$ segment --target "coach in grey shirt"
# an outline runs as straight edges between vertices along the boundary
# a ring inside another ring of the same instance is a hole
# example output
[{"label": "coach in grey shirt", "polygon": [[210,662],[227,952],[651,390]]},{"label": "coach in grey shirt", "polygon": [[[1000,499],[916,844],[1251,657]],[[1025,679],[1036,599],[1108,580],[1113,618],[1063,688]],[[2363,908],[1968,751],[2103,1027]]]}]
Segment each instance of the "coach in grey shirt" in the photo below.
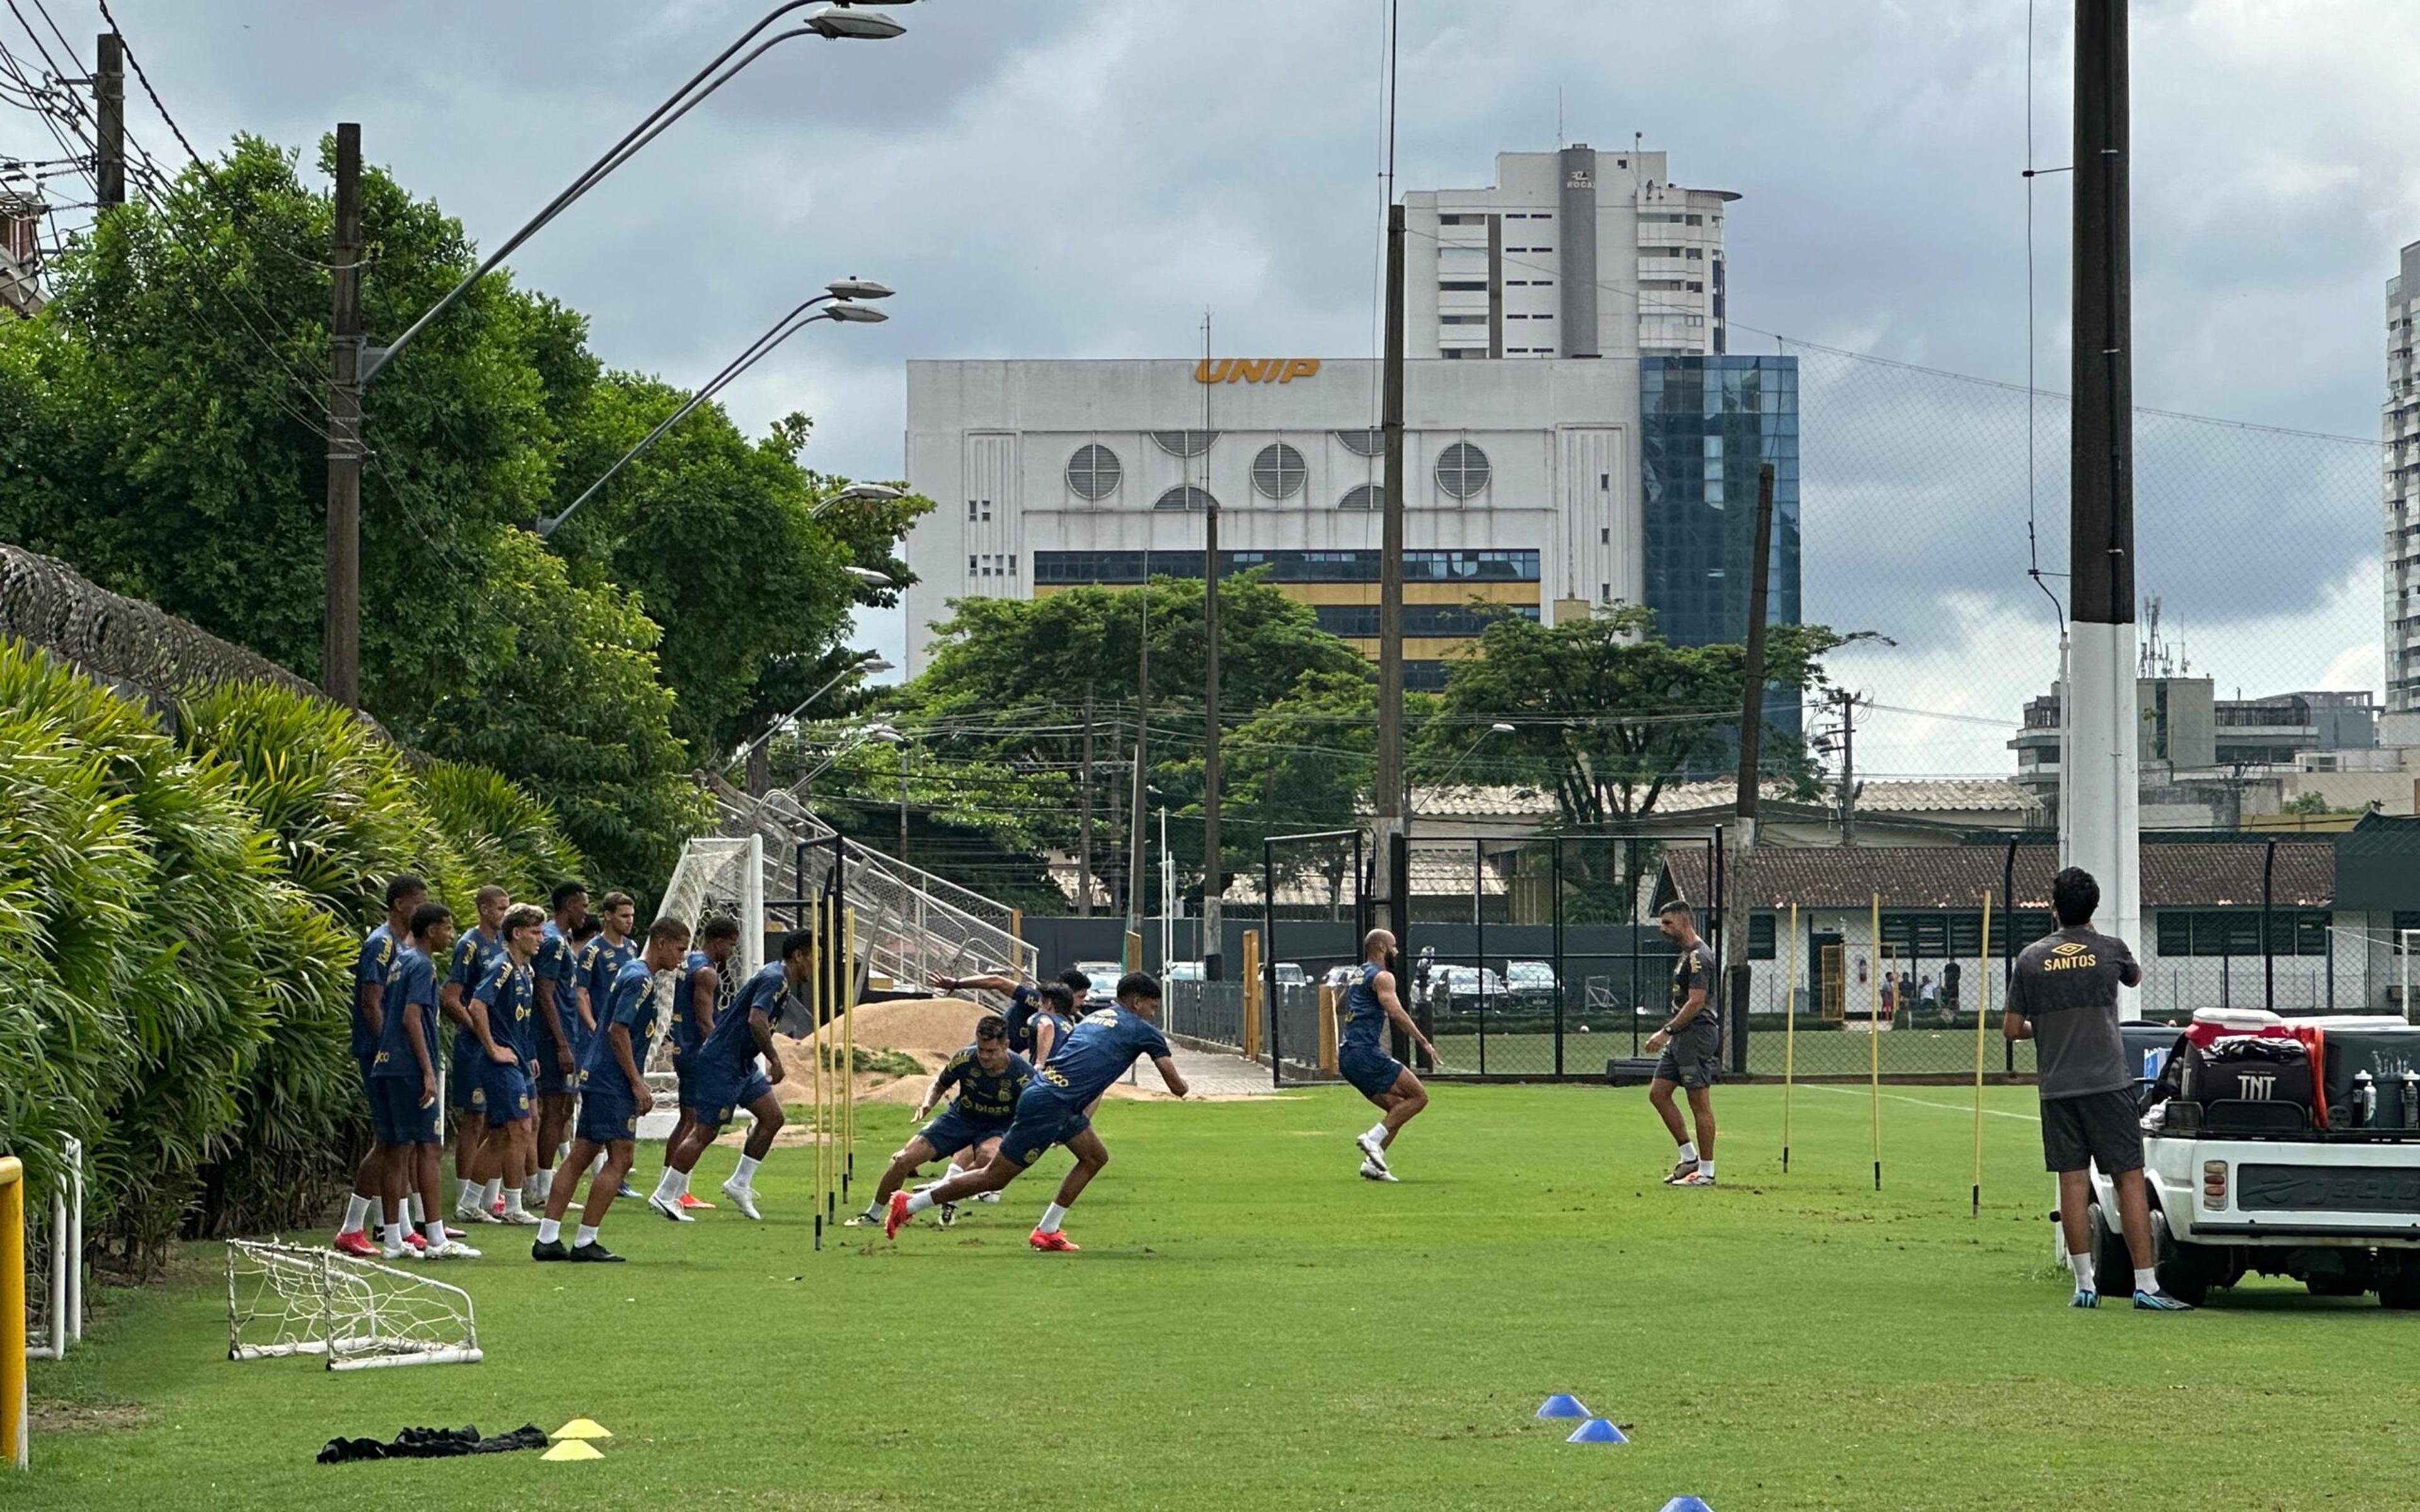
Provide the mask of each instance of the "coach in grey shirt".
[{"label": "coach in grey shirt", "polygon": [[2090,1166],[2096,1163],[2115,1184],[2124,1236],[2133,1264],[2133,1305],[2142,1310],[2182,1311],[2190,1308],[2159,1289],[2143,1172],[2144,1156],[2137,1103],[2119,1029],[2119,989],[2137,987],[2143,975],[2127,944],[2089,927],[2101,895],[2090,873],[2071,866],[2053,878],[2052,902],[2058,931],[2028,947],[2018,957],[2003,1027],[2008,1040],[2035,1039],[2046,1168],[2058,1175],[2061,1220],[2076,1287],[2071,1305],[2088,1308],[2098,1305],[2096,1269],[2087,1216]]}]

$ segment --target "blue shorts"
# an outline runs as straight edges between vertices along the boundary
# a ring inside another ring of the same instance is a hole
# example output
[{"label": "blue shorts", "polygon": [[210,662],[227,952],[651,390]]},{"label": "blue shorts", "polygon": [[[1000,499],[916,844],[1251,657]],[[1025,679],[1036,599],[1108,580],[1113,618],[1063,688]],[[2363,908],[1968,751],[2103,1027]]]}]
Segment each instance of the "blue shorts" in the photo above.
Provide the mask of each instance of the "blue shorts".
[{"label": "blue shorts", "polygon": [[695,1094],[696,1069],[693,1052],[676,1052],[671,1061],[675,1079],[677,1106],[685,1110],[691,1110],[696,1106]]},{"label": "blue shorts", "polygon": [[1001,1137],[1001,1154],[1020,1166],[1031,1166],[1053,1145],[1063,1143],[1085,1132],[1091,1125],[1081,1107],[1063,1103],[1057,1097],[1036,1097],[1031,1089],[1019,1098],[1015,1118]]},{"label": "blue shorts", "polygon": [[949,1156],[961,1150],[975,1148],[986,1140],[1004,1137],[1012,1125],[970,1118],[954,1107],[947,1109],[920,1131],[917,1136],[928,1143],[937,1158]]},{"label": "blue shorts", "polygon": [[1402,1063],[1379,1048],[1348,1047],[1340,1053],[1339,1071],[1346,1081],[1364,1095],[1373,1097],[1389,1093],[1405,1067]]},{"label": "blue shorts", "polygon": [[533,1116],[530,1082],[520,1062],[508,1065],[489,1061],[482,1069],[483,1111],[489,1127],[500,1127],[529,1119]]},{"label": "blue shorts", "polygon": [[697,1122],[710,1130],[718,1130],[734,1119],[738,1111],[772,1095],[773,1088],[766,1076],[752,1066],[743,1083],[700,1071],[694,1076],[691,1089],[696,1100],[685,1103]]},{"label": "blue shorts", "polygon": [[458,1030],[446,1082],[446,1104],[455,1115],[475,1114],[484,1116],[485,1107],[483,1066],[487,1058],[473,1035]]},{"label": "blue shorts", "polygon": [[375,1089],[372,1074],[378,1054],[374,1049],[368,1052],[356,1052],[355,1058],[365,1097],[375,1103]]},{"label": "blue shorts", "polygon": [[627,1087],[616,1074],[609,1081],[603,1078],[588,1078],[582,1093],[574,1134],[577,1138],[598,1145],[635,1140],[639,1111]]},{"label": "blue shorts", "polygon": [[443,1142],[439,1107],[433,1103],[424,1108],[420,1103],[421,1084],[416,1074],[376,1078],[370,1083],[374,1121],[380,1140],[388,1146],[440,1145]]},{"label": "blue shorts", "polygon": [[559,1042],[549,1029],[542,1015],[537,1018],[536,1050],[535,1057],[536,1072],[535,1091],[537,1096],[560,1096],[574,1094],[578,1088],[579,1068],[582,1048],[577,1027],[577,1010],[559,1008],[557,1012],[565,1018],[566,1033],[569,1036],[573,1068],[567,1074],[559,1069]]}]

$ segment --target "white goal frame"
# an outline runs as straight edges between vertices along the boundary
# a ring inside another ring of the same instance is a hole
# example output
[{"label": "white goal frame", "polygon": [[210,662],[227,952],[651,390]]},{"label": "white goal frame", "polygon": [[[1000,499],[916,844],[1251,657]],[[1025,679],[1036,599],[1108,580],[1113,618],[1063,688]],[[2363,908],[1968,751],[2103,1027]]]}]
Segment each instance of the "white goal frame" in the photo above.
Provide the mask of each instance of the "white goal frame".
[{"label": "white goal frame", "polygon": [[[478,1363],[482,1358],[472,1299],[466,1291],[422,1274],[318,1248],[235,1239],[226,1244],[229,1337],[228,1359],[238,1362],[301,1355],[320,1356],[329,1371],[431,1364]],[[271,1324],[267,1338],[258,1336],[264,1320]]]},{"label": "white goal frame", "polygon": [[54,1188],[44,1240],[47,1246],[47,1275],[27,1275],[28,1301],[39,1298],[42,1305],[42,1326],[38,1334],[29,1328],[25,1354],[28,1359],[55,1360],[64,1358],[69,1344],[84,1337],[85,1310],[82,1257],[84,1246],[85,1152],[81,1141],[70,1136],[63,1140],[60,1180]]}]

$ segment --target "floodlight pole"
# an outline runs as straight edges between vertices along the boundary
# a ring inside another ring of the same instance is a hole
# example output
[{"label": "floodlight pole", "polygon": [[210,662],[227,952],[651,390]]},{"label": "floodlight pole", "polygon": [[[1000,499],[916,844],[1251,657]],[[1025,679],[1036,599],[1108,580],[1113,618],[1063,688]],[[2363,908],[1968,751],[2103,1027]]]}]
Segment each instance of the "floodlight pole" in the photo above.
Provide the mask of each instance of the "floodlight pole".
[{"label": "floodlight pole", "polygon": [[2132,414],[2127,0],[2076,0],[2071,353],[2071,687],[2066,691],[2070,758],[2061,763],[2061,854],[2063,864],[2083,867],[2097,878],[2109,932],[2132,943],[2140,940],[2138,744]]}]

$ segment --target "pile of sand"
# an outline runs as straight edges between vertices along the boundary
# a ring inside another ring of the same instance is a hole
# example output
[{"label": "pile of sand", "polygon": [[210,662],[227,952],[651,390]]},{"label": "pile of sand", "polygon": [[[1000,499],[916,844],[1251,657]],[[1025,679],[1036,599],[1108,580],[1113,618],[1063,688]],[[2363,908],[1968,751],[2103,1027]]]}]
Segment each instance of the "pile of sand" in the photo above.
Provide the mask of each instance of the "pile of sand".
[{"label": "pile of sand", "polygon": [[[904,1051],[921,1056],[937,1055],[945,1057],[973,1041],[975,1023],[990,1010],[964,999],[947,997],[867,1004],[854,1011],[854,1041],[861,1047]],[[827,1026],[820,1035],[827,1043],[839,1043],[842,1033],[837,1026]]]}]

